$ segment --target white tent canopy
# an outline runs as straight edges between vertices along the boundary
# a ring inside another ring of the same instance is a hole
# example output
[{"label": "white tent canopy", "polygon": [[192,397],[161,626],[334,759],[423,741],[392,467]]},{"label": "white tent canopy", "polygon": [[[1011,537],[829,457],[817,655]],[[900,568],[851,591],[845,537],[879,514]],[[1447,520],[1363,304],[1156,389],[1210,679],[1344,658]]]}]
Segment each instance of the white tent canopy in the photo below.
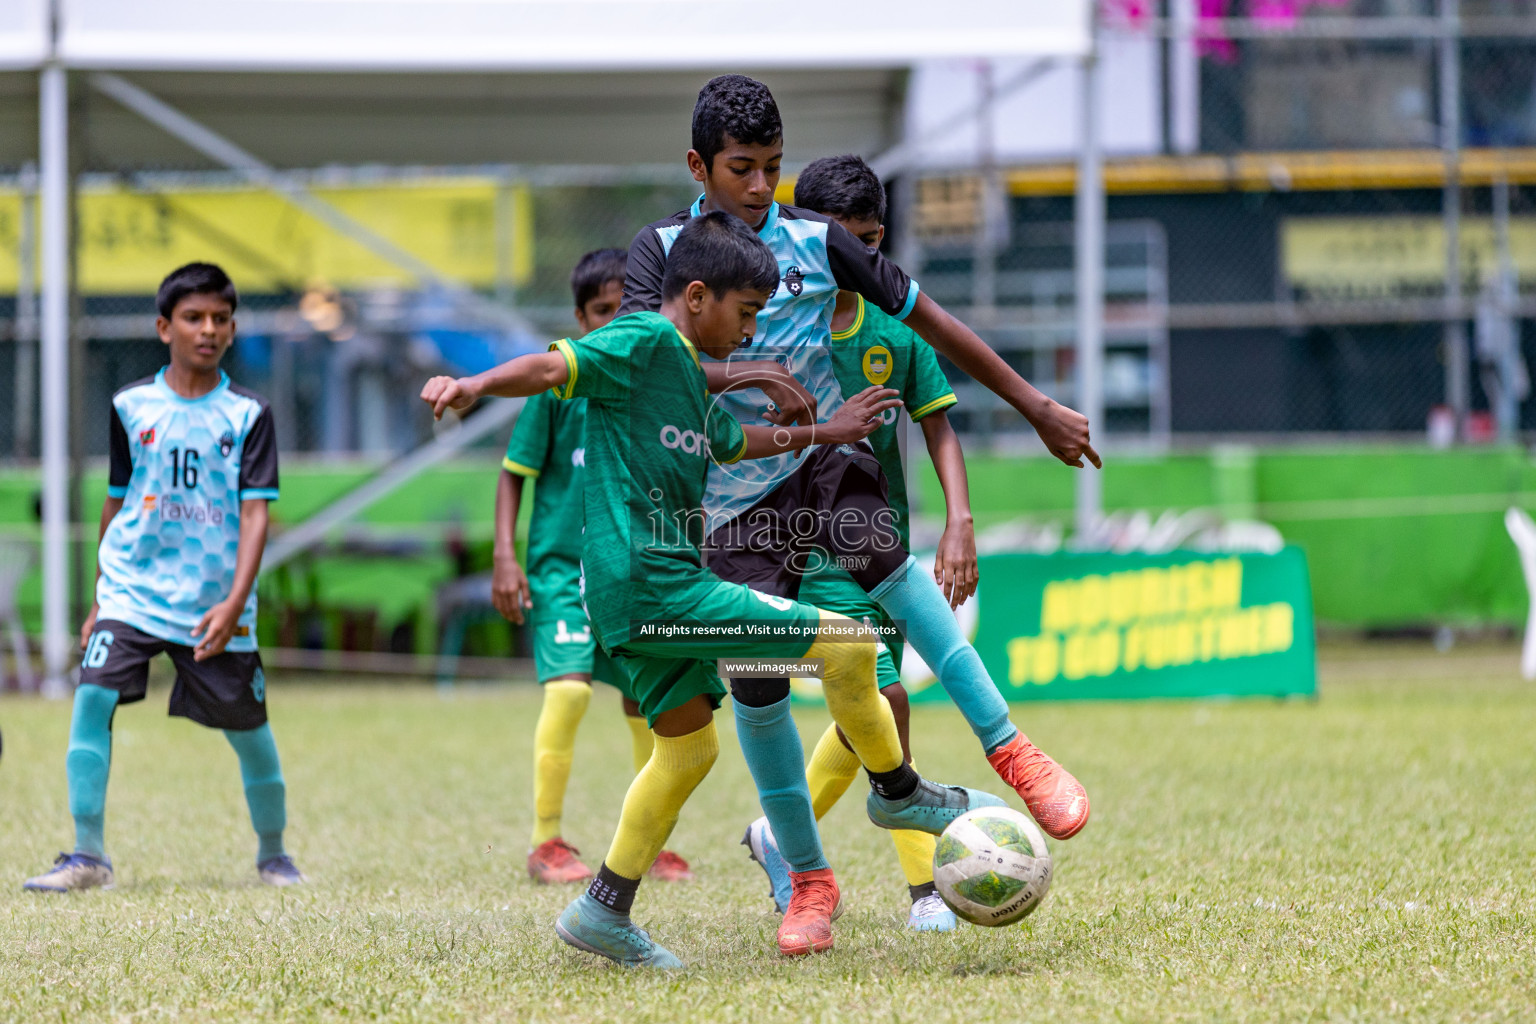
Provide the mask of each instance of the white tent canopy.
[{"label": "white tent canopy", "polygon": [[924,0],[821,0],[798,7],[776,7],[746,0],[224,0],[215,6],[199,0],[56,0],[57,47],[47,45],[48,0],[8,0],[0,17],[0,54],[54,53],[66,66],[99,69],[326,71],[604,70],[706,68],[739,61],[762,67],[892,66],[934,57],[1081,56],[1089,47],[1087,0],[969,0],[941,5]]}]

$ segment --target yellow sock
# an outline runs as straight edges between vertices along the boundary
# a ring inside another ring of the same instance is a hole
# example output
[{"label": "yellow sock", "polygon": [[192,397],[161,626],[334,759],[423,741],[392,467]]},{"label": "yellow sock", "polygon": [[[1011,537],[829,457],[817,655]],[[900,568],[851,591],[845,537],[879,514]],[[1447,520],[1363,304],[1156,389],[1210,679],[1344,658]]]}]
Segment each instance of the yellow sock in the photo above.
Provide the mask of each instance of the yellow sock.
[{"label": "yellow sock", "polygon": [[535,822],[531,840],[533,847],[560,835],[564,797],[571,769],[576,731],[590,701],[591,685],[577,680],[556,680],[543,685],[543,703],[535,731],[533,763]]},{"label": "yellow sock", "polygon": [[625,716],[632,734],[632,751],[636,775],[642,770],[650,759],[653,748],[653,735],[650,730],[644,716]]},{"label": "yellow sock", "polygon": [[904,876],[909,886],[921,885],[933,882],[933,858],[936,847],[936,836],[912,830],[899,830],[890,832]]},{"label": "yellow sock", "polygon": [[860,766],[857,756],[844,746],[837,733],[837,728],[835,724],[828,726],[814,750],[806,771],[815,817],[819,821],[842,796],[856,777]]},{"label": "yellow sock", "polygon": [[876,637],[872,631],[849,618],[820,610],[822,632],[802,657],[824,659],[824,694],[834,721],[841,727],[863,766],[874,772],[892,772],[904,762],[895,720],[888,702],[879,692],[876,676]]},{"label": "yellow sock", "polygon": [[718,740],[713,721],[707,726],[681,737],[655,736],[652,756],[630,785],[613,841],[604,862],[609,870],[623,878],[637,880],[650,868],[675,826],[682,806],[710,769],[718,754]]},{"label": "yellow sock", "polygon": [[[913,830],[893,830],[890,834],[906,881],[909,886],[923,885],[934,882],[933,859],[936,848],[936,836]],[[915,767],[915,761],[910,762]]]}]

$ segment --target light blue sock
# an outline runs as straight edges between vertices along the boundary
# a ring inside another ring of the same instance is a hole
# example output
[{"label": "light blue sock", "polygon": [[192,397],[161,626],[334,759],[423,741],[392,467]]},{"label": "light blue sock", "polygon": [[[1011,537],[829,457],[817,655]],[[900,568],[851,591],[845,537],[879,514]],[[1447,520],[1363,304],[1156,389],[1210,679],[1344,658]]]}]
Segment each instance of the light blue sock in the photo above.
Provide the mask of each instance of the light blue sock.
[{"label": "light blue sock", "polygon": [[91,684],[82,684],[75,691],[69,743],[66,759],[70,812],[74,819],[76,834],[75,851],[105,860],[104,839],[104,811],[111,756],[111,724],[119,698],[117,691]]},{"label": "light blue sock", "polygon": [[801,872],[829,868],[822,849],[805,772],[803,748],[798,730],[790,714],[790,698],[765,707],[750,707],[733,700],[739,743],[758,792],[762,809],[772,829],[781,855],[794,872]]},{"label": "light blue sock", "polygon": [[225,730],[225,735],[238,756],[251,821],[259,840],[257,864],[284,854],[283,833],[286,825],[285,786],[275,743],[268,723],[255,729],[239,731]]},{"label": "light blue sock", "polygon": [[964,636],[939,585],[909,556],[905,565],[873,589],[869,594],[903,630],[904,636],[932,671],[967,721],[988,755],[1019,733],[1009,719],[1007,704],[985,669],[977,652]]}]

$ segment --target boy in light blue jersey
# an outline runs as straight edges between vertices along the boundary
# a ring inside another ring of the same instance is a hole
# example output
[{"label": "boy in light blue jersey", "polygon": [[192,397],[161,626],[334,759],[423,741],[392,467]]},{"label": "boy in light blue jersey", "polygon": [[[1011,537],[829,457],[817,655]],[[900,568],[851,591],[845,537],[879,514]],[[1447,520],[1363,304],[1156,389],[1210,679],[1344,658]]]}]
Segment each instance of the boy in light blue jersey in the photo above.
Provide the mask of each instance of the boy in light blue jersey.
[{"label": "boy in light blue jersey", "polygon": [[126,386],[112,397],[109,489],[102,511],[96,600],[81,631],[82,663],[66,760],[70,805],[76,828],[75,852],[60,855],[50,871],[26,881],[23,888],[51,893],[112,886],[115,877],[102,838],[111,749],[111,727],[117,706],[145,698],[150,658],[165,652],[177,670],[169,713],[223,731],[238,757],[252,823],[258,837],[257,867],[261,881],[281,888],[304,880],[284,848],[285,783],[267,718],[265,678],[256,642],[256,579],[266,538],[269,502],[279,497],[277,453],[271,409],[263,398],[231,382],[218,365],[234,339],[237,292],[226,274],[214,264],[192,263],[171,272],[157,293],[157,332],[169,349],[170,363],[156,375]]},{"label": "boy in light blue jersey", "polygon": [[[931,347],[908,328],[852,291],[839,291],[831,326],[830,353],[843,397],[849,397],[875,383],[898,390],[903,406],[885,413],[880,426],[866,438],[888,482],[887,500],[902,545],[909,545],[909,504],[901,437],[901,411],[921,426],[929,455],[944,494],[946,524],[935,554],[934,576],[956,608],[975,592],[977,561],[963,452],[945,411],[958,402]],[[830,217],[870,249],[878,249],[885,232],[886,193],[878,177],[858,156],[848,155],[813,160],[795,180],[795,205]],[[828,559],[806,571],[800,590],[801,600],[855,619],[878,624],[887,643],[878,651],[877,674],[882,694],[891,705],[903,744],[910,760],[908,695],[899,677],[901,642],[883,609],[848,574]],[[938,895],[933,876],[934,838],[919,831],[891,832],[911,900],[907,926],[917,930],[947,931],[957,926],[957,918]],[[835,726],[829,726],[816,744],[806,771],[814,813],[819,822],[856,778],[859,762]],[[749,825],[746,842],[767,873],[776,898],[788,890],[788,877],[766,816]]]}]

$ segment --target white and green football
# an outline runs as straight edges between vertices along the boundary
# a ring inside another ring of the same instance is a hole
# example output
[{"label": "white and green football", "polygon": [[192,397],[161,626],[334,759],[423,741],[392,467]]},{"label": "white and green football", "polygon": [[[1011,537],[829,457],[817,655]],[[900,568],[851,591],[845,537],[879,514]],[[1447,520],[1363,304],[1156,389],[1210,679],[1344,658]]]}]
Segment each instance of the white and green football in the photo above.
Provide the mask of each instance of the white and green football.
[{"label": "white and green football", "polygon": [[1028,816],[1009,807],[976,808],[955,819],[938,839],[933,862],[935,884],[944,902],[960,917],[976,925],[998,927],[1014,924],[1033,912],[1045,897],[1051,883],[1051,858],[1043,834]]}]

